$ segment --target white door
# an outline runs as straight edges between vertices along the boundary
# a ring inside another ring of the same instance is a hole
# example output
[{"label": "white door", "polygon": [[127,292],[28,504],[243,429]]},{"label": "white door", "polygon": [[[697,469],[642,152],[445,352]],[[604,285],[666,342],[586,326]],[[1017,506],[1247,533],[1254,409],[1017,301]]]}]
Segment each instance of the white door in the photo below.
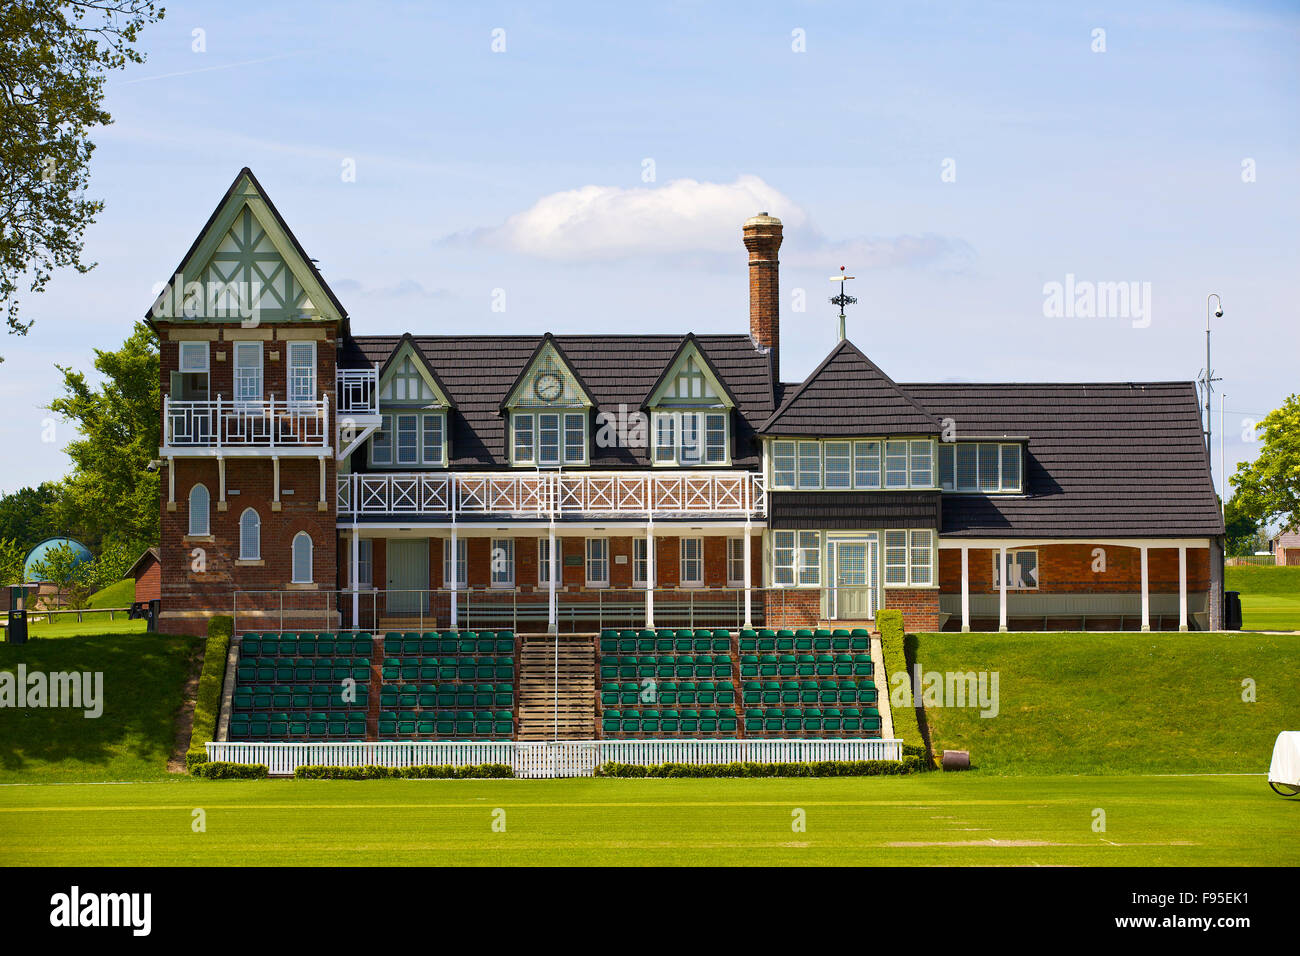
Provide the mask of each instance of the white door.
[{"label": "white door", "polygon": [[833,620],[874,620],[875,605],[875,569],[876,542],[868,539],[832,539],[829,543],[830,571],[827,616]]}]

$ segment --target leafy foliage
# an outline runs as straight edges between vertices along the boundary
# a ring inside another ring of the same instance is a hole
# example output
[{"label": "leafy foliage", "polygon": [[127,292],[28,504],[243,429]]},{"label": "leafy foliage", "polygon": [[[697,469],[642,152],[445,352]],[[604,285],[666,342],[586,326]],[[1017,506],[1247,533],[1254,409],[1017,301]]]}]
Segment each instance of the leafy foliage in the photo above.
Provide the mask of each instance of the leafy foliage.
[{"label": "leafy foliage", "polygon": [[1250,556],[1267,545],[1259,519],[1243,512],[1240,497],[1234,496],[1225,503],[1225,553],[1231,557]]},{"label": "leafy foliage", "polygon": [[0,538],[13,540],[28,551],[41,541],[67,531],[81,537],[80,530],[60,529],[54,512],[61,493],[59,484],[52,482],[44,482],[36,487],[24,487],[0,498]]},{"label": "leafy foliage", "polygon": [[1300,394],[1291,394],[1280,407],[1271,412],[1260,422],[1258,429],[1262,434],[1262,447],[1254,462],[1242,462],[1230,480],[1236,491],[1233,500],[1239,502],[1240,512],[1262,523],[1280,523],[1283,528],[1300,528]]},{"label": "leafy foliage", "polygon": [[33,294],[43,291],[56,268],[71,267],[84,274],[95,266],[82,261],[84,231],[104,205],[83,195],[89,183],[89,161],[95,147],[89,140],[90,130],[113,122],[102,104],[105,73],[145,59],[133,47],[144,25],[162,18],[165,12],[148,0],[108,0],[58,3],[53,0],[7,0],[0,8],[0,96],[4,104],[4,122],[0,124],[0,267],[0,294],[9,331],[24,335],[32,323],[21,318],[18,293],[23,285]]}]

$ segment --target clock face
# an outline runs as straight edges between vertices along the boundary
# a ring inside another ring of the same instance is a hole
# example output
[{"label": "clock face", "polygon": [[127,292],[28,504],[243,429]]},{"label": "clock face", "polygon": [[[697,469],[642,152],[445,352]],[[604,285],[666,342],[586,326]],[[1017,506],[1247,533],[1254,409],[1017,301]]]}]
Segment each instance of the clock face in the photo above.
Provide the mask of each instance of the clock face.
[{"label": "clock face", "polygon": [[559,398],[563,390],[563,383],[559,375],[553,372],[541,372],[534,379],[533,388],[537,397],[543,401],[550,402]]}]

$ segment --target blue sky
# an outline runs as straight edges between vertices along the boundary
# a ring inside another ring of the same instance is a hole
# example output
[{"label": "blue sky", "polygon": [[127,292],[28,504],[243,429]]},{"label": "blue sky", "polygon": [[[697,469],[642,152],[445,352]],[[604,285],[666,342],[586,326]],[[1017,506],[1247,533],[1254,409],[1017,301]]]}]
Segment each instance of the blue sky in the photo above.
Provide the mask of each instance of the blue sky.
[{"label": "blue sky", "polygon": [[[1214,359],[1227,393],[1227,469],[1255,452],[1242,430],[1300,387],[1297,224],[1300,220],[1300,14],[1292,4],[1102,3],[708,4],[167,4],[167,19],[143,31],[147,62],[111,77],[105,90],[114,125],[96,132],[91,193],[107,205],[85,242],[92,273],[59,273],[44,296],[25,298],[31,333],[0,340],[0,392],[13,412],[0,425],[9,457],[0,475],[2,491],[64,474],[70,426],[44,427],[60,364],[89,367],[92,347],[113,348],[130,332],[241,166],[250,166],[350,312],[355,332],[747,332],[747,275],[739,225],[762,208],[787,221],[782,257],[783,378],[801,380],[835,343],[836,321],[828,277],[846,264],[859,302],[849,316],[849,336],[898,381],[1189,380],[1204,364],[1205,295],[1223,295]],[[1151,283],[1148,319],[1046,315],[1044,284],[1077,281]],[[496,289],[505,290],[505,312],[492,311]]]}]

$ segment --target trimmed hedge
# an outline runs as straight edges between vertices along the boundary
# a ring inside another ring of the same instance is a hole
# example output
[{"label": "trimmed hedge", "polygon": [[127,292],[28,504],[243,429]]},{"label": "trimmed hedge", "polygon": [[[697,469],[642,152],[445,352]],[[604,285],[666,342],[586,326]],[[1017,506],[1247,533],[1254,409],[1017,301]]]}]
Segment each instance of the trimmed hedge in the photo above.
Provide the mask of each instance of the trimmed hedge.
[{"label": "trimmed hedge", "polygon": [[721,764],[693,764],[667,763],[655,765],[642,765],[607,762],[596,769],[596,776],[619,778],[754,778],[777,777],[852,777],[906,775],[922,769],[920,758],[908,755],[902,761],[824,761],[800,763],[770,763],[736,762]]},{"label": "trimmed hedge", "polygon": [[268,766],[260,764],[251,765],[220,761],[205,761],[196,764],[190,768],[190,772],[193,776],[208,779],[265,779],[268,775]]},{"label": "trimmed hedge", "polygon": [[186,756],[187,769],[194,773],[195,768],[208,760],[204,745],[215,738],[229,646],[233,633],[233,617],[217,615],[209,619],[207,642],[197,691],[190,744]]},{"label": "trimmed hedge", "polygon": [[[880,632],[883,657],[895,737],[904,740],[903,751],[905,758],[916,758],[919,770],[932,770],[936,766],[925,744],[925,738],[921,732],[911,686],[911,675],[907,663],[907,637],[905,633],[902,611],[897,609],[883,609],[878,611],[876,621]],[[904,706],[895,705],[895,674],[902,674],[901,685],[907,688],[908,705]]]},{"label": "trimmed hedge", "polygon": [[368,765],[356,767],[342,766],[306,765],[297,767],[293,775],[298,779],[323,780],[429,779],[485,779],[514,778],[513,768],[507,764],[482,764],[465,766],[443,765],[421,765],[406,767],[388,767],[377,765]]}]

